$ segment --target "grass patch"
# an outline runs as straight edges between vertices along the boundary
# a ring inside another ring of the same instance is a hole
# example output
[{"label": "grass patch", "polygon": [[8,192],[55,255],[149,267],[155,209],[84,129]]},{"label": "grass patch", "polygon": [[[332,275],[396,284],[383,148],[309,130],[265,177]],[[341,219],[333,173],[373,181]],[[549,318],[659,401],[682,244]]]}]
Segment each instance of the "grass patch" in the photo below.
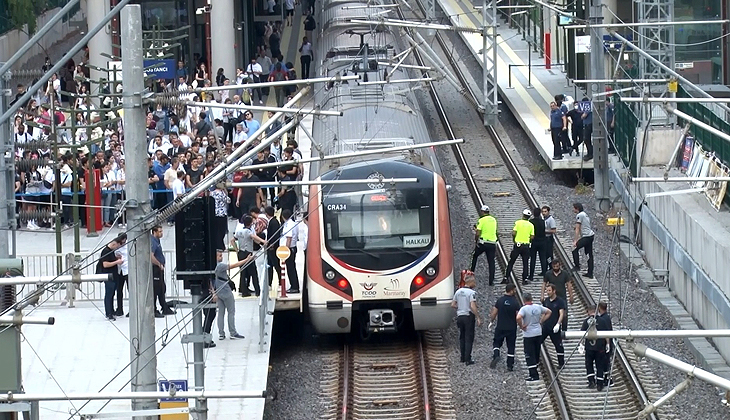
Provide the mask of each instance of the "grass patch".
[{"label": "grass patch", "polygon": [[579,182],[576,186],[575,189],[575,193],[579,195],[584,195],[593,193],[592,192],[592,187],[588,185],[583,182]]},{"label": "grass patch", "polygon": [[531,166],[530,165],[530,170],[534,173],[539,173],[543,172],[547,169],[544,163],[537,163]]}]

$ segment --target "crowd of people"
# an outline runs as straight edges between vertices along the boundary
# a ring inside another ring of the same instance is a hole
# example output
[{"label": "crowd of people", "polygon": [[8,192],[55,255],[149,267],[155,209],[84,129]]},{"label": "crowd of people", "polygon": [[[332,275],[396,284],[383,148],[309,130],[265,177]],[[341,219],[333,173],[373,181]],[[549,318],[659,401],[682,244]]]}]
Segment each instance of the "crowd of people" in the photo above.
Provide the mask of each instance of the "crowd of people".
[{"label": "crowd of people", "polygon": [[[507,342],[507,370],[514,370],[515,349],[518,326],[523,332],[523,344],[529,376],[528,381],[539,380],[538,368],[540,356],[540,347],[548,338],[553,343],[559,370],[566,364],[561,332],[568,328],[568,304],[575,302],[571,275],[563,269],[560,259],[553,257],[553,248],[557,226],[548,206],[532,210],[525,209],[512,230],[513,246],[502,284],[506,284],[504,296],[498,299],[490,312],[488,331],[494,327],[492,369],[499,364],[501,347]],[[480,210],[480,218],[475,228],[475,245],[470,269],[463,272],[463,283],[453,296],[452,305],[456,310],[460,344],[461,362],[469,365],[474,364],[471,354],[475,335],[475,326],[483,324],[477,303],[475,268],[480,254],[486,254],[489,269],[488,284],[493,287],[495,279],[495,257],[498,238],[498,220],[490,214],[490,208],[484,204]],[[612,342],[603,339],[595,341],[586,341],[584,348],[588,386],[600,390],[609,383]],[[573,246],[573,270],[580,271],[579,251],[583,249],[588,258],[588,270],[584,275],[593,278],[593,238],[595,234],[591,228],[590,220],[581,203],[573,203],[573,210],[576,215]],[[543,279],[539,301],[534,303],[531,293],[523,293],[523,306],[516,297],[516,285],[508,281],[517,258],[522,258],[522,284],[528,284],[533,280],[537,261],[540,261],[541,271],[538,275]],[[597,313],[591,311],[581,327],[585,331],[594,324],[598,330],[611,330],[612,326],[605,302],[597,304]]]},{"label": "crowd of people", "polygon": [[[45,89],[39,91],[19,109],[13,124],[16,149],[16,167],[15,192],[18,199],[18,210],[50,210],[46,214],[51,214],[52,204],[64,203],[62,222],[68,226],[78,222],[84,228],[87,222],[86,199],[90,170],[98,170],[100,177],[100,192],[103,206],[102,223],[109,228],[115,220],[124,228],[123,214],[115,211],[116,204],[125,198],[126,176],[125,146],[123,118],[111,111],[103,112],[114,100],[109,94],[109,85],[101,84],[98,98],[89,96],[88,67],[69,62],[61,78],[54,74]],[[178,178],[185,189],[191,188],[210,173],[214,167],[259,130],[264,114],[258,118],[246,106],[257,102],[261,105],[269,94],[269,88],[245,88],[246,83],[270,80],[291,80],[297,76],[290,62],[284,64],[281,54],[271,55],[279,48],[271,38],[267,38],[258,54],[245,68],[239,68],[234,81],[229,80],[220,68],[213,81],[220,87],[236,84],[231,89],[212,92],[195,92],[194,88],[212,86],[205,61],[198,57],[194,71],[189,75],[187,64],[179,62],[175,80],[157,80],[149,87],[156,92],[172,92],[185,99],[210,104],[206,106],[149,106],[146,122],[150,172],[149,181],[153,208],[160,209],[182,192]],[[260,153],[251,163],[282,162],[300,157],[294,128]],[[250,180],[268,181],[301,179],[301,166],[291,165],[251,171],[239,171],[230,175],[228,180],[235,182]],[[272,205],[293,210],[298,203],[293,189],[264,190],[263,199],[272,200]],[[240,189],[229,189],[231,204],[228,214],[234,218],[239,218],[242,210],[257,203],[244,201],[253,196]],[[53,227],[54,220],[47,216],[24,218],[23,227],[33,230]],[[296,86],[274,88],[279,107],[296,92]],[[246,147],[255,147],[262,138],[278,131],[283,125],[278,120]],[[72,201],[73,194],[78,194],[79,215],[74,219]],[[25,93],[25,86],[17,85],[16,101]],[[58,155],[53,155],[53,136],[58,143]],[[311,44],[305,42],[302,48],[311,50]],[[231,104],[232,108],[221,108],[221,104]]]}]

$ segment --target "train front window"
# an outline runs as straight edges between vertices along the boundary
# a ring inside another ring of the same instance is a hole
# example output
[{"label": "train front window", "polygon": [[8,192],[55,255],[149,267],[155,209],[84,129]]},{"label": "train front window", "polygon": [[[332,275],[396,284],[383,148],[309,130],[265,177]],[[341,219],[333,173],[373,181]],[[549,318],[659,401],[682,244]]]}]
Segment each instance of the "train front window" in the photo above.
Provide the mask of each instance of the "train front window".
[{"label": "train front window", "polygon": [[433,240],[433,199],[431,190],[413,189],[382,194],[365,192],[360,194],[334,197],[325,201],[325,234],[327,246],[333,251],[360,250],[416,250],[430,247]]}]

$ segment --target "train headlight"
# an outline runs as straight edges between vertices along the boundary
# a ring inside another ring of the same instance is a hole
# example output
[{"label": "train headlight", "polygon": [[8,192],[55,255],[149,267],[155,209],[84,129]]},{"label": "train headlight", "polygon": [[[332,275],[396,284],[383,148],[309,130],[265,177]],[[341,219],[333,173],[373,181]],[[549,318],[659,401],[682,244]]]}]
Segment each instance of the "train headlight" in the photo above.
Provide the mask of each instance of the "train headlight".
[{"label": "train headlight", "polygon": [[349,286],[349,282],[346,279],[342,278],[337,283],[339,288],[344,290],[345,289]]},{"label": "train headlight", "polygon": [[325,274],[326,279],[330,281],[334,279],[336,275],[334,271],[330,270],[328,270]]},{"label": "train headlight", "polygon": [[430,277],[434,277],[436,274],[436,269],[433,267],[430,266],[426,268],[425,273],[426,275]]},{"label": "train headlight", "polygon": [[425,283],[424,277],[418,276],[413,280],[413,284],[414,284],[418,287],[420,287],[424,285]]}]

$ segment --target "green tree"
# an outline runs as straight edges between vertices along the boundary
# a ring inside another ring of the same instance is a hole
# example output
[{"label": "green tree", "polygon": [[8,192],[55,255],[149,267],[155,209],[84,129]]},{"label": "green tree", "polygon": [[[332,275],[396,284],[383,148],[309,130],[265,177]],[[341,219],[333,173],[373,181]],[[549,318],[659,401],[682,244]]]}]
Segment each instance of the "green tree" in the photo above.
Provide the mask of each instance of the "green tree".
[{"label": "green tree", "polygon": [[17,29],[22,30],[24,25],[27,25],[27,33],[32,34],[37,30],[37,18],[46,8],[47,4],[47,0],[8,0],[8,12],[13,25]]}]

